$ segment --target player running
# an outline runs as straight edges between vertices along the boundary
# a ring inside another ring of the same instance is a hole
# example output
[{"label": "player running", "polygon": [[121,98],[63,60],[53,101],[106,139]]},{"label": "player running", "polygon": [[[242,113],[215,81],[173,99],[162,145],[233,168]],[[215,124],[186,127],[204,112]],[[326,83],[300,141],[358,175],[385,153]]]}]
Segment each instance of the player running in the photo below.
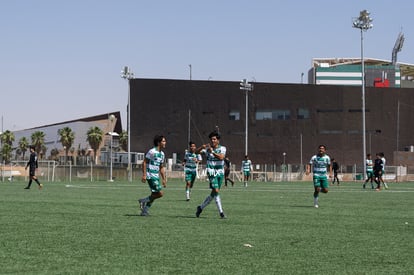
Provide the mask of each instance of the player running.
[{"label": "player running", "polygon": [[329,184],[327,174],[329,168],[329,178],[333,177],[332,176],[332,168],[330,158],[326,153],[326,145],[319,145],[318,150],[318,154],[313,156],[310,161],[306,168],[306,175],[309,175],[312,166],[313,175],[314,193],[314,207],[317,208],[319,207],[319,194],[320,192],[324,193],[328,193],[328,188]]},{"label": "player running", "polygon": [[226,147],[221,145],[220,144],[220,134],[217,132],[213,132],[209,134],[210,143],[202,146],[196,150],[196,153],[202,153],[206,155],[207,161],[207,173],[210,185],[211,192],[200,206],[197,207],[196,214],[197,219],[202,212],[205,207],[214,199],[216,203],[219,214],[221,218],[226,218],[222,208],[221,199],[219,193],[222,183],[224,176],[224,160],[226,153]]},{"label": "player running", "polygon": [[189,145],[189,149],[185,154],[183,162],[184,170],[185,174],[186,190],[185,188],[186,194],[186,200],[189,201],[190,199],[190,194],[197,175],[197,164],[201,162],[202,158],[200,154],[195,154],[196,148],[196,144],[190,140]]}]

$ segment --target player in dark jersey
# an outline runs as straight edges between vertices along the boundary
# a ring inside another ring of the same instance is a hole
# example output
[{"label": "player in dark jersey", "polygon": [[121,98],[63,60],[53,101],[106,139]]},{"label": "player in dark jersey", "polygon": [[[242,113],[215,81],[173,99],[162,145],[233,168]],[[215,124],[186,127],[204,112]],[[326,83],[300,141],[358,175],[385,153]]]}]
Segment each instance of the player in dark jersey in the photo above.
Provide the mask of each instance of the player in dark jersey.
[{"label": "player in dark jersey", "polygon": [[27,187],[23,188],[26,189],[30,189],[31,185],[33,180],[35,180],[38,185],[38,188],[42,190],[43,186],[38,180],[35,174],[36,170],[38,167],[37,155],[35,151],[35,149],[33,145],[32,144],[29,148],[31,155],[30,153],[30,157],[25,168],[27,170],[28,166],[29,168],[29,181]]}]

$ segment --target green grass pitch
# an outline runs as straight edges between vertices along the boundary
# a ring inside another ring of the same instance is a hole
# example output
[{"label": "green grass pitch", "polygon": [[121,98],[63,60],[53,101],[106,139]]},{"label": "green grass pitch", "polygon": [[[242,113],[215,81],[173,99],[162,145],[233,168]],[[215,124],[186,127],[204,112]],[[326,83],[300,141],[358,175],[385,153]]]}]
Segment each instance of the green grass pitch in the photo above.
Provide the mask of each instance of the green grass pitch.
[{"label": "green grass pitch", "polygon": [[331,186],[328,194],[320,194],[320,209],[313,208],[313,187],[311,182],[267,183],[252,182],[246,189],[238,182],[235,187],[222,188],[221,197],[227,219],[220,219],[214,201],[205,209],[199,218],[194,217],[196,208],[210,192],[206,181],[196,181],[190,202],[185,201],[184,184],[182,180],[170,180],[164,196],[152,205],[149,217],[141,217],[137,199],[150,194],[146,183],[106,182],[44,183],[44,189],[40,191],[34,182],[30,190],[24,190],[25,182],[0,182],[0,274],[414,274],[414,183],[390,183],[390,189],[376,192],[369,189],[363,190],[360,183],[343,183],[339,186]]}]

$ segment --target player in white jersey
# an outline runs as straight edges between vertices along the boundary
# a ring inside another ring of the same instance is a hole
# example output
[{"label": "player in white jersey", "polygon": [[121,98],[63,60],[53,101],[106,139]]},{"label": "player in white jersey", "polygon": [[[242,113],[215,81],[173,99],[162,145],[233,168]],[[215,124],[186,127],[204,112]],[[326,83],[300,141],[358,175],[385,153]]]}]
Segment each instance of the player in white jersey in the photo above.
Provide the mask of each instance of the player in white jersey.
[{"label": "player in white jersey", "polygon": [[332,176],[332,168],[330,158],[326,153],[326,146],[320,145],[318,148],[318,154],[313,156],[310,161],[306,168],[306,175],[309,175],[312,166],[313,175],[314,193],[314,207],[317,208],[320,206],[318,201],[320,192],[324,193],[328,193],[328,188],[329,184],[327,174],[329,169],[329,178],[333,177]]},{"label": "player in white jersey", "polygon": [[201,162],[202,158],[200,154],[195,154],[196,148],[196,144],[190,140],[189,144],[189,148],[186,152],[182,163],[184,167],[185,176],[186,188],[186,200],[189,201],[190,199],[190,194],[194,183],[197,176],[197,166],[199,162]]},{"label": "player in white jersey", "polygon": [[196,153],[202,153],[206,155],[207,161],[207,174],[209,181],[211,192],[200,206],[197,207],[196,214],[197,219],[205,207],[214,199],[216,203],[219,214],[221,218],[225,218],[225,214],[224,214],[219,193],[222,183],[224,176],[224,160],[226,153],[226,147],[221,145],[219,141],[220,137],[219,133],[213,132],[209,134],[210,143],[202,146],[196,150]]},{"label": "player in white jersey", "polygon": [[373,181],[374,179],[374,173],[373,168],[374,164],[372,159],[371,154],[367,154],[366,163],[366,172],[367,178],[364,183],[363,185],[363,189],[367,188],[366,187],[366,185],[369,181],[371,184],[371,189],[374,189]]},{"label": "player in white jersey", "polygon": [[[166,141],[165,137],[161,135],[154,136],[154,147],[147,152],[145,159],[143,163],[142,172],[142,181],[143,183],[147,182],[151,190],[151,194],[147,197],[138,200],[141,210],[141,215],[145,216],[149,215],[148,211],[154,201],[155,200],[162,197],[163,195],[162,187],[166,187],[167,182],[164,163],[165,163],[165,155],[162,149],[164,149],[166,145]],[[162,181],[162,186],[160,182],[160,176]]]},{"label": "player in white jersey", "polygon": [[386,182],[384,181],[385,171],[386,160],[383,152],[381,152],[380,155],[382,162],[382,173],[380,178],[379,178],[381,182],[384,186],[385,189],[388,189],[388,186]]},{"label": "player in white jersey", "polygon": [[241,164],[242,171],[244,178],[243,176],[244,182],[244,187],[247,187],[247,183],[250,179],[252,168],[252,163],[248,156],[249,155],[245,155],[245,159],[242,162],[242,166]]}]

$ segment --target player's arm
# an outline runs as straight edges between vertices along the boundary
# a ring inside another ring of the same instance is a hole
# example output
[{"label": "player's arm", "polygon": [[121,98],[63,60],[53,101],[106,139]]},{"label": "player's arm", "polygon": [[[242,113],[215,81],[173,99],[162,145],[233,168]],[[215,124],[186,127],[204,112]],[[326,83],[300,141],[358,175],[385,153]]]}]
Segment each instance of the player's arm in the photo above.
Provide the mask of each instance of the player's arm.
[{"label": "player's arm", "polygon": [[164,187],[168,186],[167,185],[166,170],[163,164],[162,166],[161,164],[160,169],[160,173],[162,181],[163,188]]},{"label": "player's arm", "polygon": [[204,144],[202,145],[198,148],[195,150],[196,155],[197,154],[200,154],[203,150],[207,148],[207,146],[210,146],[206,144]]},{"label": "player's arm", "polygon": [[214,152],[214,150],[211,150],[211,154],[216,158],[220,160],[223,160],[225,158],[225,154],[219,153]]},{"label": "player's arm", "polygon": [[332,172],[333,168],[331,167],[334,165],[330,164],[329,167],[329,175],[330,179],[332,176]]},{"label": "player's arm", "polygon": [[146,181],[146,168],[148,159],[146,158],[145,158],[142,165],[142,178],[141,180],[144,184]]},{"label": "player's arm", "polygon": [[309,175],[311,170],[311,166],[312,165],[308,164],[306,166],[306,175]]}]

